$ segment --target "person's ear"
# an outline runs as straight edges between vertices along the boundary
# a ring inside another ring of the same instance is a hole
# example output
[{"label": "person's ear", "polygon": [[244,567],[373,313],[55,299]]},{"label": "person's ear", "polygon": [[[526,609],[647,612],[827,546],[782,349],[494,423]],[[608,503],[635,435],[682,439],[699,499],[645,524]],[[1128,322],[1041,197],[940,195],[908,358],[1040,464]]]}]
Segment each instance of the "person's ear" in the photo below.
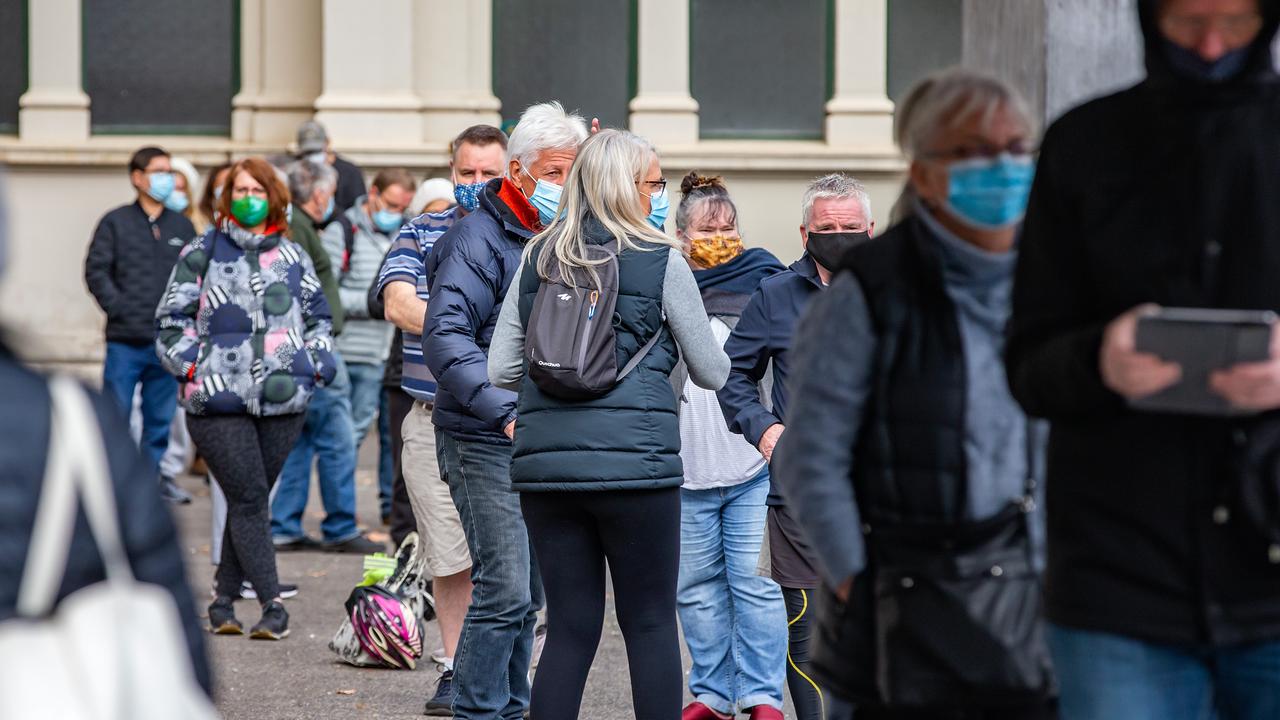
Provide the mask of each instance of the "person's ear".
[{"label": "person's ear", "polygon": [[947,172],[944,166],[916,160],[912,162],[909,169],[909,178],[916,193],[926,205],[938,204],[946,192],[945,187]]},{"label": "person's ear", "polygon": [[808,232],[806,226],[802,224],[799,229],[802,242],[802,247],[807,248],[807,236]]}]

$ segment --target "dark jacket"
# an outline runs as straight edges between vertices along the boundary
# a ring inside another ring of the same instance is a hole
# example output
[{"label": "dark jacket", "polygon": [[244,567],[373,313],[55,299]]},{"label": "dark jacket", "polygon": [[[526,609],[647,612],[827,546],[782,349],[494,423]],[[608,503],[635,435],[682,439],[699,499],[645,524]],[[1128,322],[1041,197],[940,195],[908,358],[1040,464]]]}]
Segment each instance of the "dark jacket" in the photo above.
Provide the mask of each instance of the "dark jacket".
[{"label": "dark jacket", "polygon": [[197,235],[191,222],[179,213],[164,208],[154,222],[149,219],[138,201],[109,211],[99,222],[94,232],[85,262],[84,275],[87,286],[107,316],[106,341],[139,345],[153,343],[155,336],[155,313],[180,250]]},{"label": "dark jacket", "polygon": [[[754,446],[758,446],[763,433],[773,424],[785,423],[787,404],[787,381],[793,337],[801,316],[813,297],[823,289],[814,260],[806,254],[784,271],[762,280],[748,303],[724,348],[732,363],[728,380],[717,396],[730,430],[742,434]],[[771,407],[766,407],[760,396],[760,385],[772,361]],[[771,489],[769,505],[782,505],[781,495]]]},{"label": "dark jacket", "polygon": [[335,154],[335,158],[332,164],[338,175],[338,179],[335,194],[335,209],[328,222],[333,222],[337,217],[353,206],[360,197],[366,194],[367,188],[362,170],[358,166],[339,155]]},{"label": "dark jacket", "polygon": [[[679,425],[675,398],[669,378],[679,356],[675,340],[663,319],[663,293],[670,248],[654,248],[644,251],[624,251],[618,256],[619,274],[618,296],[614,319],[617,367],[622,368],[656,332],[662,335],[630,374],[603,397],[585,401],[566,401],[544,393],[526,373],[519,396],[519,415],[511,469],[512,487],[518,491],[579,491],[642,490],[677,487],[683,483]],[[527,328],[541,280],[534,264],[546,245],[536,248],[521,272],[518,299],[521,325]],[[587,241],[602,245],[612,237],[596,222]]]},{"label": "dark jacket", "polygon": [[519,266],[524,244],[533,235],[536,216],[516,187],[505,179],[494,179],[484,188],[477,211],[467,215],[440,237],[426,261],[427,274],[431,279],[429,304],[424,330],[423,349],[428,367],[439,383],[432,417],[434,425],[458,439],[499,444],[510,444],[501,429],[515,417],[516,393],[493,386],[488,377],[487,352],[501,307],[512,277]]},{"label": "dark jacket", "polygon": [[1057,624],[1168,643],[1217,646],[1280,638],[1280,473],[1274,461],[1280,451],[1280,412],[1237,418],[1209,418],[1136,412],[1102,383],[1098,356],[1106,323],[1137,304],[1280,310],[1280,134],[1280,84],[1271,65],[1270,44],[1280,20],[1277,1],[1264,0],[1265,25],[1241,74],[1217,86],[1180,78],[1170,67],[1154,19],[1155,0],[1139,4],[1146,45],[1147,78],[1135,87],[1079,106],[1054,123],[1045,136],[1022,239],[1006,365],[1014,395],[1029,413],[1052,420],[1047,483],[1048,538],[1047,615]]},{"label": "dark jacket", "polygon": [[[129,434],[127,421],[107,398],[94,393],[93,402],[102,434],[117,505],[124,548],[137,581],[161,586],[172,594],[185,632],[186,643],[197,679],[207,693],[211,690],[210,670],[204,647],[204,635],[198,620],[184,565],[184,557],[170,513],[159,494],[153,466],[140,455]],[[0,446],[0,574],[0,622],[13,618],[42,486],[50,437],[51,405],[46,380],[24,367],[0,344],[0,435],[6,439]],[[73,592],[105,579],[105,571],[84,514],[80,509],[69,552],[69,560],[58,596],[59,601]]]},{"label": "dark jacket", "polygon": [[316,275],[320,282],[331,314],[332,336],[339,336],[343,325],[344,315],[337,281],[330,258],[321,241],[317,231],[317,224],[309,214],[295,207],[290,224],[290,238],[302,248],[312,260]]}]

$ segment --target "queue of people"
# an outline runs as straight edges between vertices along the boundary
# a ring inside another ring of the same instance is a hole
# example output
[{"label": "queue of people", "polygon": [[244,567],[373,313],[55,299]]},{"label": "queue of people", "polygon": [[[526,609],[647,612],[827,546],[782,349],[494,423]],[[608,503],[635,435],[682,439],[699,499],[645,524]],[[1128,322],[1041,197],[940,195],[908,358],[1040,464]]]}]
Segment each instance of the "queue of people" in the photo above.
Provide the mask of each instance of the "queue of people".
[{"label": "queue of people", "polygon": [[[274,165],[254,156],[212,169],[197,196],[194,167],[156,147],[139,149],[128,165],[136,200],[103,216],[89,247],[84,279],[107,318],[102,397],[91,401],[121,513],[141,514],[147,528],[125,536],[122,551],[140,579],[162,585],[184,618],[191,676],[208,691],[209,672],[163,497],[183,501],[162,458],[182,443],[175,408],[225,503],[207,628],[217,635],[245,634],[233,601],[253,596],[262,612],[249,637],[279,641],[291,632],[276,550],[383,551],[356,522],[355,455],[367,432],[380,428],[379,514],[398,542],[415,532],[433,582],[441,673],[426,694],[426,715],[547,720],[577,717],[601,633],[609,583],[626,647],[635,717],[650,720],[777,719],[789,705],[802,720],[1260,719],[1280,717],[1280,504],[1274,460],[1280,399],[1280,353],[1190,379],[1177,363],[1139,349],[1137,326],[1156,306],[1276,310],[1277,232],[1265,191],[1280,182],[1280,160],[1265,132],[1277,108],[1271,46],[1280,23],[1280,4],[1269,0],[1139,0],[1149,77],[1137,86],[1069,111],[1041,136],[1026,102],[1005,82],[975,71],[950,68],[919,81],[896,107],[894,136],[908,164],[906,184],[882,232],[865,186],[842,172],[813,179],[800,201],[798,259],[787,266],[740,230],[736,203],[724,179],[689,172],[674,200],[656,148],[630,131],[603,129],[552,101],[527,107],[510,135],[484,124],[462,129],[450,148],[450,177],[418,184],[406,170],[382,169],[369,185],[313,121],[299,128],[297,154]],[[43,463],[2,451],[4,534],[19,548],[34,530]],[[0,346],[0,383],[49,422],[11,427],[34,447],[56,446],[57,394]],[[1141,402],[1186,381],[1201,381],[1231,409],[1226,415],[1150,411]],[[1,555],[0,623],[23,613],[24,551]],[[102,576],[77,529],[61,597]],[[318,541],[302,532],[314,461],[325,516]],[[136,403],[141,455],[108,417]],[[681,673],[681,630],[693,667]]]}]

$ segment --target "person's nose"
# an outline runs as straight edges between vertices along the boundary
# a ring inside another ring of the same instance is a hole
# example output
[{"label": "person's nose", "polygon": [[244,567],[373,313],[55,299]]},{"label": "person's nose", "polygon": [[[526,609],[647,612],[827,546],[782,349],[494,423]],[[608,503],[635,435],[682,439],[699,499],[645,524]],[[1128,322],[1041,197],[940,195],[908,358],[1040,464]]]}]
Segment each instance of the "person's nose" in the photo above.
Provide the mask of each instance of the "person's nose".
[{"label": "person's nose", "polygon": [[1227,53],[1228,49],[1221,30],[1215,26],[1208,29],[1201,38],[1196,47],[1196,52],[1205,60],[1211,62],[1215,61]]}]

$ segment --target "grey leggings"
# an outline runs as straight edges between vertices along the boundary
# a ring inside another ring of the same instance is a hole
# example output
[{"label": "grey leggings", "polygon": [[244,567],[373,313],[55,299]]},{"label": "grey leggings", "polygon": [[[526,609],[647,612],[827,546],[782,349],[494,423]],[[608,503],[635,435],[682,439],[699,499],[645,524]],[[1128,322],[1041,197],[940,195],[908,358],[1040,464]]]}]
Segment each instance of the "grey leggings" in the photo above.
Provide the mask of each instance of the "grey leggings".
[{"label": "grey leggings", "polygon": [[215,575],[217,596],[238,598],[242,581],[248,579],[264,604],[278,595],[278,578],[270,529],[269,494],[305,422],[305,413],[270,417],[256,417],[244,415],[209,416],[187,415],[188,431],[227,498],[227,519],[222,546],[222,556]]}]

